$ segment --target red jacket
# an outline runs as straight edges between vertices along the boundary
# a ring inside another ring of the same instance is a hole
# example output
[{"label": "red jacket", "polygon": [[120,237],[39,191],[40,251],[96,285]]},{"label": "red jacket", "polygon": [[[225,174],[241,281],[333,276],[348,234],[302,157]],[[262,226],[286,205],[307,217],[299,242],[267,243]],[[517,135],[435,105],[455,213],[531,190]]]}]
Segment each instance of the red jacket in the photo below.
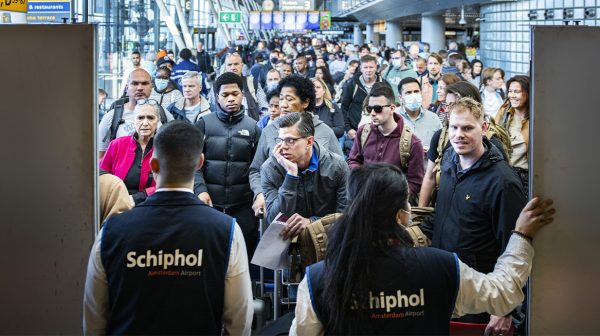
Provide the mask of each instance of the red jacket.
[{"label": "red jacket", "polygon": [[[137,142],[134,136],[123,136],[111,141],[107,150],[100,163],[100,168],[118,177],[124,181],[126,176],[130,169],[134,161]],[[156,189],[154,179],[149,188],[145,188],[148,181],[148,177],[151,172],[149,161],[152,156],[153,149],[150,149],[144,156],[142,160],[140,181],[138,191],[144,191],[145,189],[147,195],[151,195]]]},{"label": "red jacket", "polygon": [[[394,119],[397,123],[397,127],[388,136],[384,136],[377,127],[370,123],[359,127],[354,143],[348,158],[348,163],[351,170],[364,164],[378,162],[383,162],[392,164],[401,167],[399,144],[404,124],[403,118],[394,112]],[[422,184],[424,173],[424,150],[421,142],[413,133],[407,172],[405,172],[410,189],[411,195],[418,195]],[[360,143],[360,136],[364,127],[371,127],[371,131],[363,148]]]}]

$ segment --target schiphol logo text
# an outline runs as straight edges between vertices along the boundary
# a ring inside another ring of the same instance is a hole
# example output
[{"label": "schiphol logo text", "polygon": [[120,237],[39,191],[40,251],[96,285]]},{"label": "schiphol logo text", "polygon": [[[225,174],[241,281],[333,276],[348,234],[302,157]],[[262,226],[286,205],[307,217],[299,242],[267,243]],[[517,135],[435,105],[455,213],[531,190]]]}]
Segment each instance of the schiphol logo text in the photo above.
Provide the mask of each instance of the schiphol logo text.
[{"label": "schiphol logo text", "polygon": [[163,268],[156,270],[149,270],[147,276],[201,276],[201,270],[172,270],[168,268],[172,266],[179,267],[195,267],[200,268],[202,265],[203,250],[201,249],[194,253],[187,254],[181,253],[179,249],[175,249],[174,253],[165,253],[162,249],[156,254],[149,250],[138,255],[136,251],[131,251],[127,253],[127,268]]},{"label": "schiphol logo text", "polygon": [[[424,290],[422,287],[417,294],[403,294],[401,290],[397,290],[393,295],[387,295],[383,292],[379,292],[379,295],[373,293],[369,290],[368,306],[364,307],[370,310],[385,310],[385,313],[378,313],[374,312],[370,314],[371,319],[383,319],[396,318],[417,317],[425,315],[425,310],[393,311],[397,308],[423,308],[425,305],[425,295]],[[351,307],[351,309],[356,309],[358,308],[356,300]]]}]

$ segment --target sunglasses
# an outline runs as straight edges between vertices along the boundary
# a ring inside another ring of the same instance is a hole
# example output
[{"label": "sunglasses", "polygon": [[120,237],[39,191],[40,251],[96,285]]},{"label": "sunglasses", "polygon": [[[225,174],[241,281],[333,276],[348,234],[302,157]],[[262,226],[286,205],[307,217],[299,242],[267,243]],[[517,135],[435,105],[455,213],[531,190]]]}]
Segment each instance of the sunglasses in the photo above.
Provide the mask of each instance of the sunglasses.
[{"label": "sunglasses", "polygon": [[374,110],[377,113],[381,113],[385,107],[389,107],[392,105],[382,105],[384,106],[379,105],[375,105],[373,106],[369,105],[365,107],[366,111],[370,113],[370,112]]}]

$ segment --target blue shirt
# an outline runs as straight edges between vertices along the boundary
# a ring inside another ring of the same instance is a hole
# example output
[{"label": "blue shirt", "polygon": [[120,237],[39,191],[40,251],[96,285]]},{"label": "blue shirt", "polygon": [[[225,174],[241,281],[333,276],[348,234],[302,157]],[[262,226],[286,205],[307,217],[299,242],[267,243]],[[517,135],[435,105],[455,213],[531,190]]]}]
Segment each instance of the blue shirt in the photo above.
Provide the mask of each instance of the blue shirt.
[{"label": "blue shirt", "polygon": [[[313,150],[312,155],[307,168],[301,173],[305,174],[310,171],[311,172],[315,172],[318,168],[319,161],[317,152],[314,147],[314,144],[313,146]],[[288,173],[286,175],[292,178],[296,179],[300,178],[298,176],[294,176]]]}]

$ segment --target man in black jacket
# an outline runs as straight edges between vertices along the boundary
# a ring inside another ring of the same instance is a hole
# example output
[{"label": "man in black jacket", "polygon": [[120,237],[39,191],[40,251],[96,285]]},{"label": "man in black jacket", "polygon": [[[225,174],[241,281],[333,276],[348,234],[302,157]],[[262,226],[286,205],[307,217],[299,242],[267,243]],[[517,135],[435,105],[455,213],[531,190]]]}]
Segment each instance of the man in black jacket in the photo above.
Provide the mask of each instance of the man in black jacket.
[{"label": "man in black jacket", "polygon": [[242,77],[230,72],[226,72],[217,78],[214,89],[217,94],[217,104],[213,112],[200,118],[195,125],[203,132],[205,139],[204,153],[205,157],[205,164],[196,174],[194,190],[202,201],[235,218],[240,226],[244,235],[250,260],[255,248],[258,232],[258,225],[252,209],[254,193],[260,193],[260,185],[251,185],[249,179],[249,167],[253,159],[260,136],[260,129],[252,118],[244,114],[242,103],[244,83]]},{"label": "man in black jacket", "polygon": [[347,82],[343,89],[341,107],[343,113],[345,117],[345,129],[349,138],[353,140],[356,136],[356,130],[357,130],[361,119],[363,107],[363,103],[373,85],[382,80],[377,74],[377,60],[374,56],[366,55],[360,59],[360,73],[355,74],[353,78]]},{"label": "man in black jacket", "polygon": [[[465,263],[477,271],[484,273],[493,272],[495,263],[506,247],[520,212],[526,203],[526,196],[523,191],[521,181],[504,159],[500,151],[488,141],[485,135],[487,128],[481,105],[471,98],[465,97],[456,102],[449,111],[449,137],[452,147],[447,149],[443,157],[439,191],[434,215],[426,218],[422,225],[423,232],[432,240],[432,246],[455,253]],[[504,317],[481,314],[462,317],[461,322],[487,323],[492,335],[497,334],[506,334],[511,324],[511,316]]]}]

